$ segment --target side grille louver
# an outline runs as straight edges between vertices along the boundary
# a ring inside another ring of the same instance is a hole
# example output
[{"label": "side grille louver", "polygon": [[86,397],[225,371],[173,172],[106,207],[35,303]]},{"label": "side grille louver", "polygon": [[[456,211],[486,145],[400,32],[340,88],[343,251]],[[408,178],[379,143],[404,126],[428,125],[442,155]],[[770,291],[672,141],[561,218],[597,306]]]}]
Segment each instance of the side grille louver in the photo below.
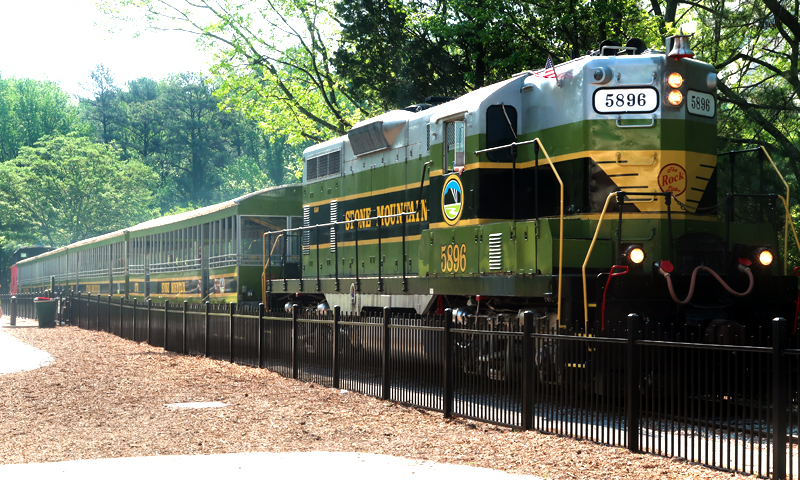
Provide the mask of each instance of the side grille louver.
[{"label": "side grille louver", "polygon": [[489,235],[489,262],[490,270],[493,271],[502,270],[502,239],[503,233],[494,233]]},{"label": "side grille louver", "polygon": [[[302,239],[302,251],[304,255],[310,254],[310,230],[305,229],[307,230],[303,230]],[[310,226],[310,206],[303,206],[303,226],[306,227]]]},{"label": "side grille louver", "polygon": [[[337,221],[338,217],[338,203],[336,200],[332,200],[330,206],[330,222],[333,223]],[[336,229],[333,225],[330,228],[330,245],[331,253],[336,253]]]},{"label": "side grille louver", "polygon": [[306,180],[309,181],[333,175],[338,175],[341,171],[341,158],[340,151],[336,151],[326,154],[306,159],[305,172]]}]

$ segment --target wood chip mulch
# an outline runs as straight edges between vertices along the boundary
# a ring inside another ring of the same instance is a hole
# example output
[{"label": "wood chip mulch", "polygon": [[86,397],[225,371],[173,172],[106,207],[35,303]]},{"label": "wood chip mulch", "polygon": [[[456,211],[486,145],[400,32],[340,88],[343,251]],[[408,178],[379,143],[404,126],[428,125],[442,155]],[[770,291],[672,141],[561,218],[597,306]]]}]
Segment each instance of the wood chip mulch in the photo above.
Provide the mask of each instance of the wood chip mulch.
[{"label": "wood chip mulch", "polygon": [[[163,455],[181,455],[253,452],[332,451],[376,453],[444,463],[470,465],[555,479],[688,479],[726,479],[746,476],[714,470],[680,460],[629,452],[624,449],[530,431],[518,431],[461,419],[447,420],[441,415],[357,394],[284,378],[272,372],[199,357],[183,356],[102,333],[61,326],[56,329],[20,329],[3,331],[30,345],[46,351],[57,360],[50,366],[32,371],[0,375],[0,464],[53,462],[71,460]],[[172,409],[164,405],[184,402],[224,402],[228,407],[200,409]]]}]

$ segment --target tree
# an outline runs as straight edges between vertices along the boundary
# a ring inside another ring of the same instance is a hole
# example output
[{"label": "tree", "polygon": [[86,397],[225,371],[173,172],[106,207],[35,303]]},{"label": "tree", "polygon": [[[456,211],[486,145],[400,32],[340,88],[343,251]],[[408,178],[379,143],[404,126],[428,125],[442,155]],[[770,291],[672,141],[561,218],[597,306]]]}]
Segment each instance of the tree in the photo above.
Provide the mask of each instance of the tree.
[{"label": "tree", "polygon": [[119,133],[122,114],[120,100],[120,89],[115,84],[111,73],[104,65],[100,64],[90,73],[92,98],[80,100],[84,106],[86,116],[95,127],[99,139],[105,144],[115,140],[119,140]]},{"label": "tree", "polygon": [[717,88],[718,151],[736,150],[753,146],[765,146],[784,172],[788,171],[787,181],[796,189],[800,173],[800,152],[798,135],[800,82],[800,25],[797,1],[758,0],[741,4],[730,4],[716,0],[691,1],[687,0],[651,0],[652,14],[658,18],[662,25],[676,29],[672,22],[678,24],[692,22],[698,27],[692,41],[692,48],[698,58],[713,64],[718,69]]},{"label": "tree", "polygon": [[177,202],[190,202],[200,205],[207,205],[213,201],[215,191],[219,185],[218,170],[222,168],[230,158],[226,134],[230,123],[225,113],[220,111],[212,90],[203,77],[190,74],[182,74],[171,77],[165,84],[161,105],[166,114],[164,154],[168,161],[166,168],[169,172],[169,178],[164,177],[166,171],[162,171],[162,181],[169,181],[173,183]]},{"label": "tree", "polygon": [[211,69],[221,83],[216,93],[226,107],[234,108],[260,124],[268,134],[286,135],[289,142],[295,144],[307,140],[319,141],[344,133],[358,121],[374,112],[356,102],[333,68],[330,60],[336,41],[336,29],[331,1],[267,0],[257,3],[238,0],[103,0],[100,7],[114,18],[125,20],[148,20],[150,28],[180,30],[196,35],[200,44],[214,50],[216,62]]},{"label": "tree", "polygon": [[442,0],[435,2],[419,0],[340,0],[335,7],[342,28],[340,42],[333,58],[337,70],[352,87],[361,101],[380,101],[384,109],[403,107],[432,95],[456,96],[509,77],[518,72],[543,67],[549,54],[557,61],[571,58],[598,47],[601,41],[609,38],[624,42],[630,37],[639,37],[654,43],[658,37],[658,21],[640,8],[637,2],[626,0],[615,2],[544,1],[462,0]]},{"label": "tree", "polygon": [[[112,145],[97,144],[85,137],[69,134],[43,138],[32,147],[23,147],[18,158],[0,163],[0,224],[4,230],[2,234],[10,237],[19,232],[54,246],[60,246],[129,226],[154,217],[152,186],[155,180],[152,170],[135,159],[121,160],[121,150]],[[8,229],[15,223],[15,230]]]},{"label": "tree", "polygon": [[161,151],[163,147],[165,116],[160,104],[161,88],[157,81],[147,78],[140,78],[126,83],[127,91],[121,93],[121,100],[125,106],[125,116],[121,124],[122,136],[121,143],[124,149],[135,151],[142,160],[146,162],[150,156]]},{"label": "tree", "polygon": [[18,79],[14,78],[4,79],[0,78],[0,162],[16,157],[22,146],[31,146],[42,137],[48,135],[62,135],[79,128],[77,111],[70,101],[69,95],[55,83],[50,81],[41,81],[24,78]]},{"label": "tree", "polygon": [[222,196],[219,200],[232,198],[265,188],[287,184],[299,183],[302,177],[302,151],[311,144],[289,145],[284,137],[271,137],[258,130],[255,124],[251,128],[243,131],[242,147],[238,155],[221,173],[221,188]]}]

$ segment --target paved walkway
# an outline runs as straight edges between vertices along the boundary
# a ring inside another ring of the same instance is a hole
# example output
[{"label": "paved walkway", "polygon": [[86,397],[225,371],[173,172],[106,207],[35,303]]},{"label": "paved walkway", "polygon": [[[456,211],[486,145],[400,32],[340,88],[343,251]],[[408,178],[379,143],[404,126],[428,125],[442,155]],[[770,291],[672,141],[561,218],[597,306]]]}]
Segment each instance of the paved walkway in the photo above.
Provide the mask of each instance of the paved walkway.
[{"label": "paved walkway", "polygon": [[[0,465],[0,479],[45,478],[49,479],[106,480],[110,478],[118,480],[150,478],[157,479],[180,478],[224,478],[230,480],[249,480],[266,475],[272,478],[316,479],[346,477],[350,480],[397,479],[440,480],[444,478],[457,478],[461,480],[510,480],[514,479],[543,480],[538,477],[507,474],[499,471],[475,467],[434,463],[389,456],[364,453],[293,452],[289,453],[246,453],[194,456],[169,456],[67,461],[50,463]],[[7,316],[0,319],[0,375],[46,367],[55,361],[48,353],[25,344],[6,333],[4,329],[9,328]],[[36,321],[18,319],[16,328],[35,327]]]},{"label": "paved walkway", "polygon": [[[7,316],[0,320],[0,375],[36,369],[50,365],[54,360],[52,356],[48,353],[30,346],[5,333],[3,330],[7,328],[14,328],[7,325]],[[16,328],[25,328],[27,326],[21,326],[22,322],[18,320]],[[33,325],[27,325],[35,327],[36,323],[34,321]]]},{"label": "paved walkway", "polygon": [[411,460],[389,456],[363,453],[294,452],[290,453],[244,453],[200,456],[173,456],[88,460],[35,464],[0,465],[0,478],[15,479],[30,478],[92,480],[106,480],[110,478],[118,480],[150,478],[154,479],[197,478],[251,479],[266,476],[270,478],[316,479],[325,478],[346,478],[350,480],[388,480],[399,479],[440,480],[450,478],[462,480],[493,480],[532,479],[536,477],[514,475],[488,469]]}]

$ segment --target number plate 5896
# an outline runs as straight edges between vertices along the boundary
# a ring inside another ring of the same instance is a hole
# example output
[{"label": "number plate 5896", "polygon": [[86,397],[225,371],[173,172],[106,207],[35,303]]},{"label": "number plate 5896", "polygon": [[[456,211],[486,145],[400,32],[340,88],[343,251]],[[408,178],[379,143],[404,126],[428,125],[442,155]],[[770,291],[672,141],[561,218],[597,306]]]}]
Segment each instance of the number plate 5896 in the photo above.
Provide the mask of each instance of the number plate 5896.
[{"label": "number plate 5896", "polygon": [[624,113],[648,113],[653,112],[658,108],[659,102],[659,96],[658,92],[655,88],[647,87],[642,87],[638,88],[602,88],[595,91],[593,98],[593,105],[596,112],[601,114]]}]

